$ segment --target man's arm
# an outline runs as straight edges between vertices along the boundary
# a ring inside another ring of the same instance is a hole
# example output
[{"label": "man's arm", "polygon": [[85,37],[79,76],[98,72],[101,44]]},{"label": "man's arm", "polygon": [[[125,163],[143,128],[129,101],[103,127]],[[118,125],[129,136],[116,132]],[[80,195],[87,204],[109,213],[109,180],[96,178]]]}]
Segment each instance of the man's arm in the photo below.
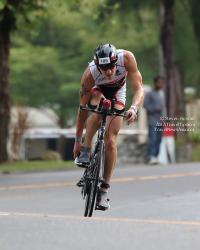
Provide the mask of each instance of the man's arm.
[{"label": "man's arm", "polygon": [[[92,75],[91,76],[89,65],[82,76],[81,82],[79,95],[80,99],[80,104],[84,106],[82,107],[86,107],[86,103],[90,100],[91,94],[91,90],[95,83],[94,82]],[[78,113],[76,121],[76,138],[82,138],[82,135],[85,125],[88,115],[88,112],[86,111],[82,111],[79,107],[78,112]],[[74,159],[79,154],[81,146],[81,142],[80,141],[76,141],[74,147]]]},{"label": "man's arm", "polygon": [[[128,72],[128,75],[130,80],[130,84],[134,93],[134,96],[132,100],[132,105],[140,106],[144,98],[144,90],[142,81],[142,77],[138,69],[135,57],[134,56],[130,51],[124,51],[124,64],[125,68]],[[131,111],[132,115],[131,117],[127,119],[127,123],[128,125],[135,120],[137,116],[135,113],[133,108],[130,108],[127,112],[127,116]]]}]

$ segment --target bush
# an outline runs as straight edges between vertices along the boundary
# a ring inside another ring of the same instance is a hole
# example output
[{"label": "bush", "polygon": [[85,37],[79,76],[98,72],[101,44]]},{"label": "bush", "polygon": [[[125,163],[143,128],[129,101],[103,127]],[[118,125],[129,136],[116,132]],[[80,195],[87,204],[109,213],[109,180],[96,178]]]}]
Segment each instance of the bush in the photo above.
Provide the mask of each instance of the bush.
[{"label": "bush", "polygon": [[198,162],[199,161],[200,163],[200,144],[197,145],[192,148],[192,161]]},{"label": "bush", "polygon": [[197,133],[193,132],[190,134],[190,140],[191,142],[200,143],[200,132]]},{"label": "bush", "polygon": [[57,152],[52,150],[49,150],[45,152],[42,156],[42,160],[47,161],[62,161],[62,157],[61,154]]}]

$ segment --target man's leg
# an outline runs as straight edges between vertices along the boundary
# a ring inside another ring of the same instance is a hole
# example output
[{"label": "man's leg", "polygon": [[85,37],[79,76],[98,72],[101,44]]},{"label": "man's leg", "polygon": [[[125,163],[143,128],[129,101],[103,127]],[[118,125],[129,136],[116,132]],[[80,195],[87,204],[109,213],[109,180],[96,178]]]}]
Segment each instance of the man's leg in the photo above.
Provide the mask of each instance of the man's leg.
[{"label": "man's leg", "polygon": [[156,149],[155,156],[157,157],[159,153],[161,140],[162,140],[162,126],[158,126],[158,131],[156,131]]},{"label": "man's leg", "polygon": [[[106,124],[105,144],[105,158],[104,175],[104,179],[106,184],[109,184],[110,182],[111,176],[114,169],[115,163],[116,165],[117,151],[116,142],[117,136],[122,124],[123,118],[121,117],[109,117]],[[117,104],[115,104],[115,108],[120,109],[121,109],[121,106]],[[107,191],[107,189],[105,188],[101,188],[101,191]]]},{"label": "man's leg", "polygon": [[[101,119],[102,121],[102,117],[103,116],[92,113],[89,117],[86,124],[86,133],[84,141],[84,146],[89,147],[91,147],[92,139],[98,129],[100,125]],[[90,102],[91,105],[98,105],[100,101],[100,100],[103,96],[101,92],[99,91],[95,92],[92,95]]]},{"label": "man's leg", "polygon": [[155,156],[155,150],[156,140],[155,127],[150,125],[148,127],[148,160]]},{"label": "man's leg", "polygon": [[[94,135],[99,127],[101,120],[101,116],[96,114],[92,114],[88,119],[86,125],[86,133],[84,141],[84,145],[82,146],[80,154],[77,158],[76,162],[75,162],[78,166],[83,167],[87,166],[89,164],[90,160],[91,145],[92,139]],[[90,103],[93,105],[98,105],[101,98],[103,96],[101,92],[98,91],[93,93],[91,98]]]}]

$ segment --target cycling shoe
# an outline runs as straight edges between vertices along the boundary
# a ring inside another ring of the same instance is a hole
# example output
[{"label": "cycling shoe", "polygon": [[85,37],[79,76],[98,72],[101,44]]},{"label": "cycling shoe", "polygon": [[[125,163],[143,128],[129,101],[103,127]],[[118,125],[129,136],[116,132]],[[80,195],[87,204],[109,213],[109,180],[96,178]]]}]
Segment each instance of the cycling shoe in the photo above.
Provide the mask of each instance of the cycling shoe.
[{"label": "cycling shoe", "polygon": [[104,191],[100,191],[100,189],[97,194],[96,207],[95,209],[97,210],[101,210],[104,211],[110,208],[109,199],[108,200],[107,195],[108,193]]},{"label": "cycling shoe", "polygon": [[80,167],[87,167],[90,163],[90,154],[91,148],[89,147],[82,146],[80,154],[75,160],[74,163]]}]

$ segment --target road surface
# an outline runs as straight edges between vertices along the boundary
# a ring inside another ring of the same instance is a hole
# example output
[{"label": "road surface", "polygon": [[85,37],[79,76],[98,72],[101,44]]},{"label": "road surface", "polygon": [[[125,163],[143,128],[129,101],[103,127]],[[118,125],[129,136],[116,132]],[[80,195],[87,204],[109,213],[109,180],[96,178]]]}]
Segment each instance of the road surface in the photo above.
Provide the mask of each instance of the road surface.
[{"label": "road surface", "polygon": [[83,171],[82,169],[63,171],[32,173],[24,173],[0,175],[0,250],[61,250],[65,249],[110,250],[130,250],[196,250],[200,250],[200,163],[188,163],[164,166],[128,165],[116,167],[112,179],[109,195],[111,207],[107,212],[95,211],[92,218],[83,218],[84,202],[81,196],[79,188],[75,186]]}]

